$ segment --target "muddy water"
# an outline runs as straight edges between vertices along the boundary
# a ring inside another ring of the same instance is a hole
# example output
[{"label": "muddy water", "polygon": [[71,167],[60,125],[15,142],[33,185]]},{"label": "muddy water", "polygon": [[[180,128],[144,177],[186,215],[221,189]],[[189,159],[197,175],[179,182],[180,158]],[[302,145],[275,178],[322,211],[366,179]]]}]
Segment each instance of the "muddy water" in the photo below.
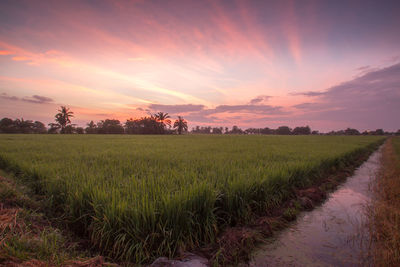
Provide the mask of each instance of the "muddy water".
[{"label": "muddy water", "polygon": [[367,254],[369,244],[368,233],[365,226],[366,221],[365,212],[365,206],[371,199],[369,186],[379,166],[379,160],[381,153],[381,148],[371,155],[369,159],[360,166],[351,177],[334,192],[330,194],[326,202],[312,211],[302,213],[297,220],[273,239],[267,240],[266,244],[253,254],[250,266],[365,266],[370,266]]}]

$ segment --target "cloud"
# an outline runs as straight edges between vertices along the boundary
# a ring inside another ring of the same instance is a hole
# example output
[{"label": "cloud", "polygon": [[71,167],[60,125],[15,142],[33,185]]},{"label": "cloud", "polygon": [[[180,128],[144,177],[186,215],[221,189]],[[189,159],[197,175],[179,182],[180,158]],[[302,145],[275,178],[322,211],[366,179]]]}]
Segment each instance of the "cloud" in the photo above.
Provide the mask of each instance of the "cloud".
[{"label": "cloud", "polygon": [[54,101],[53,99],[48,97],[36,95],[34,95],[30,98],[24,98],[21,100],[34,103],[49,103]]},{"label": "cloud", "polygon": [[5,93],[2,93],[0,96],[0,98],[7,100],[16,101],[20,100],[19,99],[18,97],[14,96],[10,96]]},{"label": "cloud", "polygon": [[15,61],[30,61],[30,58],[23,56],[16,56],[11,58]]},{"label": "cloud", "polygon": [[250,104],[234,105],[219,105],[213,108],[198,104],[169,105],[157,104],[151,104],[147,106],[152,112],[161,111],[169,113],[172,116],[183,115],[188,121],[199,123],[208,123],[217,124],[232,123],[236,124],[241,122],[243,119],[248,118],[250,113],[253,116],[268,116],[285,115],[289,113],[280,106],[267,105],[260,103],[270,98],[270,96],[258,96],[250,101]]},{"label": "cloud", "polygon": [[368,65],[364,66],[362,66],[356,69],[358,71],[365,71],[370,69],[371,67]]},{"label": "cloud", "polygon": [[305,92],[298,92],[290,93],[290,95],[296,96],[300,95],[309,96],[313,97],[311,96],[320,96],[324,94],[325,94],[325,92],[313,91],[309,91]]},{"label": "cloud", "polygon": [[93,115],[97,116],[106,117],[111,117],[115,114],[111,113],[96,113]]},{"label": "cloud", "polygon": [[147,106],[150,110],[157,111],[161,111],[169,113],[177,114],[178,113],[185,113],[190,112],[203,110],[206,107],[203,105],[188,104],[178,105],[171,105],[155,104],[151,104]]},{"label": "cloud", "polygon": [[313,108],[319,105],[318,103],[314,103],[306,102],[307,103],[303,103],[292,106],[298,109],[308,109]]},{"label": "cloud", "polygon": [[151,104],[147,107],[153,111],[160,111],[167,112],[172,114],[185,113],[189,113],[192,115],[196,114],[199,115],[201,114],[205,116],[206,115],[216,114],[223,113],[258,113],[279,114],[284,114],[285,112],[283,111],[281,106],[261,105],[243,104],[245,105],[219,105],[214,108],[207,108],[203,105],[188,104],[180,105],[171,105],[155,104]]},{"label": "cloud", "polygon": [[4,55],[4,56],[8,55],[12,55],[13,53],[13,52],[5,50],[0,50],[0,55]]},{"label": "cloud", "polygon": [[3,94],[0,94],[0,98],[7,100],[16,101],[20,101],[38,104],[45,104],[52,103],[55,101],[51,98],[47,97],[38,95],[34,95],[30,97],[26,97],[20,98],[15,96],[11,96],[5,93],[1,93]]},{"label": "cloud", "polygon": [[364,65],[366,66],[362,66],[356,69],[357,72],[358,70],[358,74],[356,74],[354,78],[356,78],[364,75],[371,72],[377,71],[381,70],[379,68],[370,66],[371,65]]},{"label": "cloud", "polygon": [[293,106],[305,112],[305,113],[297,117],[313,120],[340,121],[359,127],[368,128],[382,128],[391,129],[394,127],[400,127],[400,63],[384,68],[370,71],[367,73],[354,79],[329,88],[323,92],[314,92],[298,93],[307,96],[314,97],[315,102],[311,103],[307,102]]},{"label": "cloud", "polygon": [[258,104],[262,102],[267,101],[271,98],[271,96],[263,95],[259,95],[261,96],[257,96],[257,97],[250,100],[250,104],[253,105]]},{"label": "cloud", "polygon": [[169,112],[172,116],[184,113],[184,117],[192,123],[220,125],[240,125],[276,127],[280,125],[287,125],[294,126],[299,125],[322,126],[326,129],[336,129],[348,127],[354,127],[360,130],[382,128],[389,130],[398,130],[393,127],[400,127],[400,83],[400,63],[388,67],[379,69],[368,67],[368,72],[352,79],[323,90],[292,93],[291,95],[310,97],[312,101],[305,101],[296,105],[288,107],[276,105],[268,105],[263,102],[270,100],[270,96],[261,95],[253,98],[247,104],[229,105],[218,105],[214,107],[209,107],[202,105],[189,104],[185,105],[170,105],[152,104],[147,107],[152,110]]},{"label": "cloud", "polygon": [[282,108],[281,106],[261,105],[219,105],[214,109],[210,109],[206,110],[207,112],[212,114],[219,113],[225,113],[223,112],[232,113],[258,113],[279,114],[283,114]]}]

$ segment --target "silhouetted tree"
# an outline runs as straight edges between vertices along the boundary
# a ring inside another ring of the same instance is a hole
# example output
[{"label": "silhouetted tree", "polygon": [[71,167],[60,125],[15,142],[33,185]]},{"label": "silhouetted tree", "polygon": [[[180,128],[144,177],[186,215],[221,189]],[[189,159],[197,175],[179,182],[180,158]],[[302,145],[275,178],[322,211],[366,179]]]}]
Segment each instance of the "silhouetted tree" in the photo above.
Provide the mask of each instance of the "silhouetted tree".
[{"label": "silhouetted tree", "polygon": [[33,124],[33,129],[34,133],[41,134],[47,133],[47,130],[44,124],[43,123],[39,121],[35,121]]},{"label": "silhouetted tree", "polygon": [[59,132],[60,126],[58,123],[49,123],[48,126],[49,126],[48,131],[49,134],[55,134]]},{"label": "silhouetted tree", "polygon": [[17,119],[14,121],[14,125],[17,133],[23,133],[27,134],[32,133],[34,132],[33,127],[34,124],[33,121],[29,120],[24,120],[22,117],[21,119]]},{"label": "silhouetted tree", "polygon": [[239,127],[235,125],[236,126],[233,126],[231,131],[227,132],[230,134],[243,134],[243,130],[239,128]]},{"label": "silhouetted tree", "polygon": [[15,133],[16,131],[15,127],[14,122],[12,119],[8,118],[4,118],[0,120],[0,132],[3,133]]},{"label": "silhouetted tree", "polygon": [[155,116],[152,116],[148,117],[143,117],[139,119],[132,119],[132,118],[126,121],[125,125],[125,129],[126,133],[133,134],[162,134],[166,133],[165,127]]},{"label": "silhouetted tree", "polygon": [[90,121],[90,123],[87,123],[87,128],[86,126],[85,132],[88,134],[93,134],[97,133],[97,125],[92,121],[94,120]]},{"label": "silhouetted tree", "polygon": [[309,126],[304,126],[306,127],[295,127],[292,132],[292,134],[297,135],[307,135],[311,134],[311,130]]},{"label": "silhouetted tree", "polygon": [[61,134],[65,133],[65,129],[67,125],[71,123],[71,122],[70,118],[73,117],[73,112],[68,108],[64,106],[61,106],[60,109],[57,110],[60,112],[55,115],[55,119],[56,123],[58,123],[61,129]]},{"label": "silhouetted tree", "polygon": [[182,134],[182,132],[187,131],[188,128],[186,120],[182,119],[184,118],[180,116],[178,116],[178,118],[174,123],[174,128],[176,128],[178,132],[178,134]]},{"label": "silhouetted tree", "polygon": [[164,131],[166,126],[169,125],[167,126],[171,127],[171,120],[169,118],[171,117],[167,114],[169,113],[159,112],[155,114],[154,113],[154,117],[159,124],[162,128],[163,132]]},{"label": "silhouetted tree", "polygon": [[192,133],[205,134],[211,134],[212,132],[212,128],[209,126],[203,127],[205,126],[195,126],[197,127],[192,129]]},{"label": "silhouetted tree", "polygon": [[384,133],[383,129],[376,129],[374,133],[374,135],[384,135]]},{"label": "silhouetted tree", "polygon": [[267,127],[264,128],[260,130],[261,134],[273,134],[274,132],[274,130]]},{"label": "silhouetted tree", "polygon": [[72,134],[76,133],[76,130],[75,125],[70,125],[72,124],[65,126],[64,131],[65,134]]},{"label": "silhouetted tree", "polygon": [[97,124],[98,133],[103,134],[120,134],[124,133],[124,129],[119,120],[113,119],[107,119],[99,122]]},{"label": "silhouetted tree", "polygon": [[221,127],[216,127],[212,128],[212,133],[215,134],[222,134],[222,132],[223,128]]},{"label": "silhouetted tree", "polygon": [[0,133],[23,133],[27,134],[36,133],[46,133],[47,131],[46,127],[45,126],[42,122],[38,121],[33,122],[32,120],[24,120],[23,118],[19,119],[13,120],[9,118],[4,118],[0,120]]},{"label": "silhouetted tree", "polygon": [[281,135],[290,135],[291,133],[291,129],[287,126],[281,126],[276,130],[276,134]]},{"label": "silhouetted tree", "polygon": [[275,132],[276,131],[267,127],[263,128],[249,128],[244,131],[244,133],[251,134],[274,134]]},{"label": "silhouetted tree", "polygon": [[360,135],[360,132],[356,129],[351,128],[347,128],[344,132],[345,135]]},{"label": "silhouetted tree", "polygon": [[84,134],[84,128],[82,127],[76,127],[76,133],[79,134]]},{"label": "silhouetted tree", "polygon": [[124,126],[125,128],[125,133],[130,134],[139,134],[140,132],[140,125],[139,121],[132,118],[131,118],[126,121]]},{"label": "silhouetted tree", "polygon": [[244,131],[246,134],[259,134],[261,133],[261,129],[257,128],[249,128]]}]

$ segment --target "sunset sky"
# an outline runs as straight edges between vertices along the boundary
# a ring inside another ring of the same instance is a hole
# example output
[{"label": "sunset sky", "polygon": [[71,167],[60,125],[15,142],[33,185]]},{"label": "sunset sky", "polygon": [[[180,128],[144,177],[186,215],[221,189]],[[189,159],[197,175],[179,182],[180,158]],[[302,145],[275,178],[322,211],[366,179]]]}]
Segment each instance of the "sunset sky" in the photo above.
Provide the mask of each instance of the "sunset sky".
[{"label": "sunset sky", "polygon": [[123,121],[131,117],[139,117],[159,111],[168,112],[174,118],[179,114],[189,121],[189,128],[197,125],[255,127],[267,127],[308,125],[314,129],[325,131],[354,127],[362,130],[382,128],[391,131],[400,129],[400,1],[251,1],[239,0],[215,1],[211,0],[149,1],[84,0],[80,1],[39,1],[1,0],[0,5],[0,117],[21,118],[51,122],[59,105],[67,105],[75,114],[74,123],[82,126],[91,120],[114,118]]}]

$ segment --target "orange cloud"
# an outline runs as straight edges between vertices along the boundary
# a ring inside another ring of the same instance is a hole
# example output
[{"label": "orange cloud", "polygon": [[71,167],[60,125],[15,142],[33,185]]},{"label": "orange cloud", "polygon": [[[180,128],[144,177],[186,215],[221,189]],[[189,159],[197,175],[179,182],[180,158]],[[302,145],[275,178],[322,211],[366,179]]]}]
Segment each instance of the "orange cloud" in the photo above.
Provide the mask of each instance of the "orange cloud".
[{"label": "orange cloud", "polygon": [[30,58],[23,56],[16,56],[11,58],[13,59],[11,60],[18,61],[29,61],[30,59]]},{"label": "orange cloud", "polygon": [[[0,41],[0,47],[3,47],[9,50],[3,50],[10,53],[9,54],[15,55],[12,59],[12,60],[17,61],[30,61],[26,63],[28,64],[41,65],[39,64],[48,62],[60,60],[60,58],[65,57],[62,52],[54,50],[49,50],[43,53],[35,53],[21,47],[8,43]],[[12,52],[9,51],[14,51]]]},{"label": "orange cloud", "polygon": [[0,50],[0,55],[12,55],[13,53],[13,52],[5,50]]}]

